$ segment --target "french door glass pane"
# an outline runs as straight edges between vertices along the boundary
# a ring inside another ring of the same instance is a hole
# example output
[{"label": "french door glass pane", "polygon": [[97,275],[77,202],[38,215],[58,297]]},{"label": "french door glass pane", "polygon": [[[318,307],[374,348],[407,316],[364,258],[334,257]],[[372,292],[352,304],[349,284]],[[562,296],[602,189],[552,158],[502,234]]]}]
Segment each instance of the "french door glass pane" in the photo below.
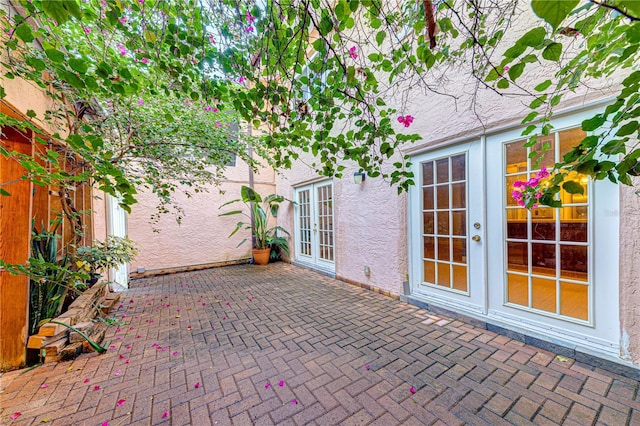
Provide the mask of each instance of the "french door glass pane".
[{"label": "french door glass pane", "polygon": [[317,188],[318,227],[319,258],[324,260],[333,261],[334,259],[333,232],[332,185],[324,185]]},{"label": "french door glass pane", "polygon": [[[532,148],[526,148],[523,141],[504,144],[504,164],[506,235],[506,303],[527,309],[545,312],[556,317],[589,320],[589,299],[591,280],[589,273],[590,242],[588,228],[589,192],[588,177],[572,171],[568,178],[583,187],[583,194],[571,194],[561,191],[556,197],[564,206],[560,208],[539,207],[528,211],[518,205],[511,195],[516,181],[526,181],[538,172],[541,166],[551,167],[574,145],[584,138],[585,134],[581,129],[572,129],[540,138]],[[532,150],[538,151],[538,155],[531,155]]]},{"label": "french door glass pane", "polygon": [[300,250],[302,254],[310,256],[312,255],[311,242],[311,223],[310,200],[310,194],[309,190],[305,190],[298,193],[298,200],[300,215],[299,219],[300,223]]},{"label": "french door glass pane", "polygon": [[423,249],[423,275],[424,283],[454,290],[468,292],[467,243],[467,215],[466,154],[459,154],[454,156],[443,158],[422,163],[422,206],[423,222],[422,227]]}]

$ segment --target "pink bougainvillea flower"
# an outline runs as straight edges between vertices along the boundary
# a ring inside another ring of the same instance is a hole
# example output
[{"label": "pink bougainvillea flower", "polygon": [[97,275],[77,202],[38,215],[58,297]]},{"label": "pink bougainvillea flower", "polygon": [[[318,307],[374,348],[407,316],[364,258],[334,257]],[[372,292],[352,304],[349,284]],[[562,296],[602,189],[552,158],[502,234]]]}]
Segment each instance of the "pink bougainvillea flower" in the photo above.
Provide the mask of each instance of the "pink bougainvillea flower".
[{"label": "pink bougainvillea flower", "polygon": [[133,330],[134,328],[135,327],[131,326],[130,325],[129,330]]},{"label": "pink bougainvillea flower", "polygon": [[167,351],[168,350],[168,346],[164,346],[166,347],[162,347],[162,351]]},{"label": "pink bougainvillea flower", "polygon": [[511,68],[509,66],[504,66],[504,71],[507,71]]},{"label": "pink bougainvillea flower", "polygon": [[117,327],[115,331],[117,332],[115,333],[119,333],[121,331],[120,327]]},{"label": "pink bougainvillea flower", "polygon": [[130,363],[130,359],[126,359],[124,362],[124,364],[129,364]]},{"label": "pink bougainvillea flower", "polygon": [[243,76],[242,76],[238,78],[238,83],[242,84],[243,83],[247,81],[247,78]]},{"label": "pink bougainvillea flower", "polygon": [[192,330],[192,326],[190,325],[188,325],[187,328],[188,331],[191,331]]},{"label": "pink bougainvillea flower", "polygon": [[280,380],[278,384],[281,388],[282,387],[285,385],[285,382],[281,380],[281,382]]},{"label": "pink bougainvillea flower", "polygon": [[19,412],[15,412],[11,415],[11,419],[15,419],[14,420],[21,416],[21,413]]},{"label": "pink bougainvillea flower", "polygon": [[297,399],[293,399],[291,402],[291,404],[297,405],[298,403]]},{"label": "pink bougainvillea flower", "polygon": [[230,302],[226,302],[226,305],[229,306],[230,306]]},{"label": "pink bougainvillea flower", "polygon": [[214,39],[213,35],[209,34],[211,35],[208,36],[210,43],[215,44],[215,37]]},{"label": "pink bougainvillea flower", "polygon": [[124,17],[122,17],[118,19],[120,23],[125,24],[127,22],[127,18],[123,16]]},{"label": "pink bougainvillea flower", "polygon": [[200,387],[201,386],[200,382],[197,382],[194,386],[196,389]]},{"label": "pink bougainvillea flower", "polygon": [[245,16],[246,18],[247,23],[251,24],[255,21],[255,17],[248,11],[247,11]]},{"label": "pink bougainvillea flower", "polygon": [[91,29],[90,29],[86,27],[84,27],[83,30],[85,33],[85,34],[89,34],[91,33]]},{"label": "pink bougainvillea flower", "polygon": [[140,61],[141,62],[145,64],[148,64],[149,63],[149,59],[143,57]]},{"label": "pink bougainvillea flower", "polygon": [[365,370],[370,370],[370,365],[367,364],[365,367]]},{"label": "pink bougainvillea flower", "polygon": [[85,383],[89,383],[90,379],[88,378],[87,378],[82,382]]},{"label": "pink bougainvillea flower", "polygon": [[172,354],[174,356],[176,356],[180,353],[178,351],[174,351]]},{"label": "pink bougainvillea flower", "polygon": [[135,339],[136,338],[137,339],[142,337],[140,335],[136,335]]},{"label": "pink bougainvillea flower", "polygon": [[223,317],[223,320],[227,320],[227,317]]},{"label": "pink bougainvillea flower", "polygon": [[267,382],[265,385],[265,389],[269,389],[271,387],[270,383]]},{"label": "pink bougainvillea flower", "polygon": [[39,387],[43,389],[44,389],[48,387],[48,384],[44,383]]},{"label": "pink bougainvillea flower", "polygon": [[115,345],[110,345],[109,348],[109,350],[113,350],[117,348],[116,347]]},{"label": "pink bougainvillea flower", "polygon": [[119,369],[117,370],[116,370],[115,374],[116,376],[120,376],[122,373],[123,372]]},{"label": "pink bougainvillea flower", "polygon": [[131,345],[127,345],[126,348],[127,349],[131,349],[132,346]]},{"label": "pink bougainvillea flower", "polygon": [[167,411],[165,411],[162,415],[162,417],[163,419],[168,417],[169,413],[168,409]]},{"label": "pink bougainvillea flower", "polygon": [[245,33],[250,33],[254,31],[254,27],[251,25],[249,25],[249,26],[245,28]]},{"label": "pink bougainvillea flower", "polygon": [[104,421],[106,422],[103,422],[101,426],[109,426],[109,422],[108,421]]},{"label": "pink bougainvillea flower", "polygon": [[120,354],[119,357],[119,359],[124,359],[124,355]]},{"label": "pink bougainvillea flower", "polygon": [[354,60],[358,58],[358,56],[356,52],[357,48],[356,46],[352,46],[349,50],[349,54]]},{"label": "pink bougainvillea flower", "polygon": [[159,344],[155,343],[150,346],[152,347],[157,347],[158,345]]},{"label": "pink bougainvillea flower", "polygon": [[399,116],[397,120],[399,120],[397,121],[405,126],[403,127],[409,127],[412,123],[414,121],[414,117],[410,115],[405,115],[407,116]]},{"label": "pink bougainvillea flower", "polygon": [[125,399],[121,399],[117,401],[117,406],[121,406],[125,404],[126,400]]},{"label": "pink bougainvillea flower", "polygon": [[413,386],[411,387],[410,387],[409,391],[411,394],[415,394],[416,392],[415,388]]},{"label": "pink bougainvillea flower", "polygon": [[[124,50],[124,47],[121,45],[119,45],[119,50],[120,48],[121,54],[125,55],[123,54],[127,53]],[[131,299],[129,301],[130,305],[132,303],[134,303],[134,301],[135,300]],[[122,53],[123,52],[123,50],[125,53]]]},{"label": "pink bougainvillea flower", "polygon": [[93,389],[95,391],[96,391],[100,390],[100,386],[99,385],[95,385]]},{"label": "pink bougainvillea flower", "polygon": [[[117,46],[120,54],[123,56],[125,56],[127,53],[126,49],[123,45],[119,44]],[[133,303],[133,299],[132,298],[129,302],[129,303]]]}]

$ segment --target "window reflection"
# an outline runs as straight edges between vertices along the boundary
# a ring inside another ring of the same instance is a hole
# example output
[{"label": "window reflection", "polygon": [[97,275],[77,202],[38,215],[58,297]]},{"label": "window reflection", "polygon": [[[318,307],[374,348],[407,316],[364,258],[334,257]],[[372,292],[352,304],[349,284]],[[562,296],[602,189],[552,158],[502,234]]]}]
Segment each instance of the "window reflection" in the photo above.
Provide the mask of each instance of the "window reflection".
[{"label": "window reflection", "polygon": [[556,196],[564,204],[560,209],[543,207],[529,211],[518,206],[511,196],[515,180],[526,181],[543,166],[550,167],[586,136],[581,129],[571,129],[540,138],[533,148],[538,151],[545,150],[540,156],[530,156],[531,150],[524,147],[524,140],[504,145],[505,179],[506,255],[507,259],[506,302],[555,315],[584,320],[589,320],[589,214],[589,192],[588,177],[572,171],[567,178],[581,185],[584,194],[570,194],[563,190]]}]

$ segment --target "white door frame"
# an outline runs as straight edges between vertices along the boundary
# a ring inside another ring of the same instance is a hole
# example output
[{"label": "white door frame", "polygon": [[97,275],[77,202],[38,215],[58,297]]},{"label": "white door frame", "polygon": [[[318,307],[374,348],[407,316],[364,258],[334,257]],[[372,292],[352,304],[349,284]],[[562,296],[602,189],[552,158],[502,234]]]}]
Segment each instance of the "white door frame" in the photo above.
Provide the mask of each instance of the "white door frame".
[{"label": "white door frame", "polygon": [[[296,202],[294,206],[294,226],[295,260],[304,265],[331,274],[335,274],[335,257],[336,253],[335,234],[335,214],[333,191],[333,184],[332,180],[323,180],[294,188],[294,198]],[[310,249],[303,250],[302,245],[300,215],[301,211],[300,194],[306,191],[308,191],[308,202],[310,218],[310,240],[308,241]],[[326,187],[330,187],[331,201],[325,209],[329,208],[330,212],[325,212],[325,218],[321,217],[319,206],[318,191]],[[320,245],[330,246],[332,255],[332,259],[324,259],[320,254]],[[330,232],[331,242],[321,240],[321,236],[327,237],[327,232]],[[331,226],[330,231],[322,232],[322,225]],[[326,213],[330,213],[330,219],[326,217]],[[304,252],[310,250],[310,254]]]},{"label": "white door frame", "polygon": [[[619,187],[605,180],[589,183],[590,204],[588,213],[590,254],[588,259],[591,282],[589,298],[591,317],[589,321],[561,319],[507,305],[504,287],[506,280],[505,218],[506,189],[504,185],[504,169],[503,147],[505,143],[522,140],[521,129],[494,134],[487,137],[487,158],[494,158],[493,162],[487,161],[486,168],[493,171],[487,174],[487,188],[502,188],[498,191],[487,191],[487,228],[492,230],[487,246],[488,253],[499,255],[499,261],[488,261],[488,280],[489,284],[488,317],[494,322],[506,324],[511,328],[516,327],[524,333],[536,335],[563,345],[570,345],[588,352],[598,352],[619,357],[620,343],[619,302],[619,269]],[[597,113],[599,109],[592,109],[559,117],[553,120],[553,133],[579,127],[581,122]]]},{"label": "white door frame", "polygon": [[[127,237],[127,216],[126,212],[119,204],[119,200],[111,195],[106,194],[107,226],[107,234],[123,238]],[[128,288],[129,264],[124,264],[110,269],[108,273],[110,281],[124,288]]]},{"label": "white door frame", "polygon": [[[408,238],[409,256],[409,277],[412,296],[431,304],[534,337],[564,346],[570,346],[584,352],[620,358],[619,282],[619,188],[607,181],[591,182],[589,190],[591,198],[589,216],[589,240],[592,248],[589,260],[592,283],[592,311],[590,323],[555,318],[506,305],[504,293],[505,271],[505,201],[503,143],[522,140],[522,128],[497,132],[468,143],[438,148],[412,157],[412,168],[417,184],[409,190]],[[482,243],[483,270],[472,275],[469,282],[470,296],[475,292],[485,292],[482,298],[465,301],[463,296],[449,294],[435,288],[422,285],[422,198],[420,161],[442,157],[464,150],[476,143],[480,148],[482,161],[478,164],[468,164],[469,179],[477,172],[475,179],[481,182],[477,201],[483,211],[477,216],[470,211],[467,225],[468,235],[472,235],[474,221],[479,220],[482,226],[479,233]],[[582,121],[600,111],[601,107],[556,116],[553,120],[554,132],[579,127]]]},{"label": "white door frame", "polygon": [[[417,184],[409,189],[409,219],[408,223],[409,233],[409,277],[412,294],[438,306],[472,315],[486,315],[485,244],[485,233],[484,201],[482,187],[484,183],[483,152],[483,139],[475,139],[471,141],[423,153],[412,158],[412,168]],[[422,196],[422,163],[465,153],[466,155],[466,236],[468,291],[464,292],[441,288],[423,283]],[[480,237],[479,241],[472,240],[472,236]]]}]

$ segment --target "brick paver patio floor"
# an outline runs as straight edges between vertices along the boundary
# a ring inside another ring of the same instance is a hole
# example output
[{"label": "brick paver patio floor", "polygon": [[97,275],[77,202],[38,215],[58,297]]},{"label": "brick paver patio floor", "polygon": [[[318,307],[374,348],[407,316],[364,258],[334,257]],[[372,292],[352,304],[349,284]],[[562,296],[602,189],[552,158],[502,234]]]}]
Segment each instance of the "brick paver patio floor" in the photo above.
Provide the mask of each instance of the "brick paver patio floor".
[{"label": "brick paver patio floor", "polygon": [[[244,265],[137,280],[121,299],[122,305],[114,313],[123,323],[106,331],[112,348],[104,355],[89,354],[72,361],[45,365],[27,372],[9,372],[0,378],[0,424],[31,424],[144,425],[155,424],[188,425],[312,424],[323,425],[467,424],[480,425],[520,424],[610,425],[640,424],[637,382],[460,322],[438,316],[384,296],[290,265],[279,263],[263,267]],[[10,420],[15,412],[22,413],[16,420]]]}]

